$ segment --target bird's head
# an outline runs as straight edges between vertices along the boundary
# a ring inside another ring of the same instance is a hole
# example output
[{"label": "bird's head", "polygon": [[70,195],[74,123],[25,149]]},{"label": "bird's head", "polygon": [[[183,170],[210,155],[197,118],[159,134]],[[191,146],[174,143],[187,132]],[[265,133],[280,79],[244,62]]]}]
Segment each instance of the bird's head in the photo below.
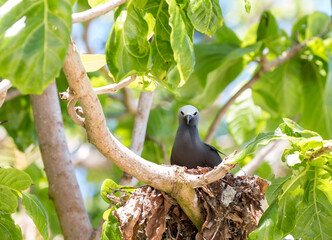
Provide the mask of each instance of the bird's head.
[{"label": "bird's head", "polygon": [[182,107],[181,107],[178,112],[178,118],[180,126],[182,124],[186,125],[197,126],[198,125],[199,115],[199,111],[194,106],[190,105],[186,105]]}]

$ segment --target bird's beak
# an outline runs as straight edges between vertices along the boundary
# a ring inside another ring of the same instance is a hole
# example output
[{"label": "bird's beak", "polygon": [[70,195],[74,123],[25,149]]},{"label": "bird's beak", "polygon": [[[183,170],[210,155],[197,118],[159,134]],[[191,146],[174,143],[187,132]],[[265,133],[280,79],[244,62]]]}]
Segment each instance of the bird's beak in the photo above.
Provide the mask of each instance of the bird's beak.
[{"label": "bird's beak", "polygon": [[192,119],[192,115],[187,115],[185,116],[186,120],[186,124],[189,125],[190,120]]}]

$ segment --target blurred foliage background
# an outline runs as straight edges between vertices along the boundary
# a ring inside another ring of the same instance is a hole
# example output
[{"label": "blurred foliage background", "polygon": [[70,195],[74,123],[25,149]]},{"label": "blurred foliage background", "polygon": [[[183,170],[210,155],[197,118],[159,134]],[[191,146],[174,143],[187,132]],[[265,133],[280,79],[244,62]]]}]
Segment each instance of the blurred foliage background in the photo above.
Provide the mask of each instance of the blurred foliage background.
[{"label": "blurred foliage background", "polygon": [[[246,13],[243,0],[220,1],[224,19],[224,27],[211,37],[196,32],[194,36],[196,63],[194,72],[182,89],[176,94],[162,87],[156,89],[150,114],[142,157],[159,164],[168,164],[171,150],[177,127],[177,111],[184,104],[194,104],[200,111],[199,131],[203,140],[218,110],[230,97],[238,89],[249,80],[257,65],[255,58],[243,59],[242,54],[238,59],[228,60],[237,48],[247,46],[256,41],[252,36],[264,11],[269,10],[274,16],[280,29],[278,39],[269,39],[270,52],[268,57],[272,58],[288,48],[291,42],[293,25],[305,15],[318,11],[330,15],[330,1],[300,0],[285,1],[259,0],[251,0],[251,13]],[[298,77],[291,74],[298,69],[299,60],[284,65],[277,71],[264,75],[252,90],[248,90],[241,95],[227,112],[213,139],[212,144],[225,153],[228,154],[244,145],[259,133],[274,130],[281,122],[283,117],[288,117],[298,121],[304,128],[316,131],[325,138],[332,138],[332,130],[328,129],[330,117],[322,116],[320,121],[312,122],[311,114],[321,114],[317,108],[320,104],[316,90],[309,85],[305,88],[313,91],[305,93],[300,90]],[[48,198],[48,185],[38,148],[29,96],[19,94],[13,89],[8,94],[7,100],[0,110],[1,120],[7,120],[12,123],[0,127],[0,167],[9,165],[27,172],[33,179],[32,193],[36,194],[48,212],[53,239],[61,239],[61,232],[53,204]],[[60,101],[62,109],[67,139],[75,168],[76,174],[93,227],[97,227],[107,205],[100,197],[100,187],[103,180],[108,177],[119,183],[122,174],[121,170],[107,160],[91,145],[87,141],[84,130],[69,118],[66,108],[66,102]],[[127,88],[113,94],[99,95],[110,131],[128,148],[130,144],[139,91]],[[82,53],[104,54],[106,41],[113,23],[113,12],[93,20],[73,25],[72,35]],[[280,177],[288,173],[275,159],[279,159],[287,144],[280,143],[263,156],[264,161],[254,173],[266,179],[272,173]],[[326,61],[329,56],[318,48],[320,42],[313,42],[311,48],[316,51],[315,56],[309,53],[306,57],[312,57],[321,62],[321,66],[306,64],[304,68],[315,68],[316,72],[326,71],[327,67],[322,59]],[[98,87],[112,83],[106,68],[102,68],[99,72],[88,73],[93,86]],[[56,80],[59,93],[65,91],[69,87],[63,73]],[[219,55],[218,69],[204,69],[210,67],[209,62],[216,51]],[[75,7],[77,12],[90,8],[86,0],[79,0]],[[278,79],[284,82],[280,93],[278,87],[272,84]],[[312,111],[302,112],[302,104],[312,106]],[[275,91],[275,95],[266,97],[264,93],[268,87],[271,92]],[[244,165],[256,156],[249,156],[239,165]],[[26,228],[22,227],[23,232],[31,231],[32,225],[26,224]],[[213,50],[210,44],[225,44]],[[310,78],[310,70],[303,78]],[[302,94],[307,97],[299,98]],[[290,39],[283,36],[290,35]],[[301,35],[297,38],[305,37]]]}]

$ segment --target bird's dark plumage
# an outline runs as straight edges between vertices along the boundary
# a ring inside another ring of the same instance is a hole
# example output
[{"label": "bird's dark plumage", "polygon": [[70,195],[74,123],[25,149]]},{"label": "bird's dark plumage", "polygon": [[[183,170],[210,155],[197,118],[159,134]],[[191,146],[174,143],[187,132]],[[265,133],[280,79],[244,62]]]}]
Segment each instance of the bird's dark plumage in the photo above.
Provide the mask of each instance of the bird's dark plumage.
[{"label": "bird's dark plumage", "polygon": [[222,153],[214,147],[207,144],[203,142],[200,138],[197,127],[199,118],[199,112],[195,107],[190,105],[186,105],[179,109],[178,115],[179,125],[173,146],[171,156],[171,164],[182,166],[186,166],[188,168],[197,168],[197,166],[204,167],[213,167],[218,165],[222,160],[218,153]]}]

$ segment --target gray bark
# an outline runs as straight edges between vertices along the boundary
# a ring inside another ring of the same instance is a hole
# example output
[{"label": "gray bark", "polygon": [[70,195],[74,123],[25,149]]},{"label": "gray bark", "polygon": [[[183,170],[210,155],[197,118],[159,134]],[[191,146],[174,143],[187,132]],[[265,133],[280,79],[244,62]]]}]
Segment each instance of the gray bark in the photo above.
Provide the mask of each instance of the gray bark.
[{"label": "gray bark", "polygon": [[89,239],[92,232],[92,228],[84,205],[83,200],[77,181],[67,145],[59,102],[57,92],[56,85],[53,83],[46,89],[42,95],[31,95],[31,99],[35,124],[41,153],[45,169],[49,184],[49,197],[54,203],[61,227],[65,239]]}]

